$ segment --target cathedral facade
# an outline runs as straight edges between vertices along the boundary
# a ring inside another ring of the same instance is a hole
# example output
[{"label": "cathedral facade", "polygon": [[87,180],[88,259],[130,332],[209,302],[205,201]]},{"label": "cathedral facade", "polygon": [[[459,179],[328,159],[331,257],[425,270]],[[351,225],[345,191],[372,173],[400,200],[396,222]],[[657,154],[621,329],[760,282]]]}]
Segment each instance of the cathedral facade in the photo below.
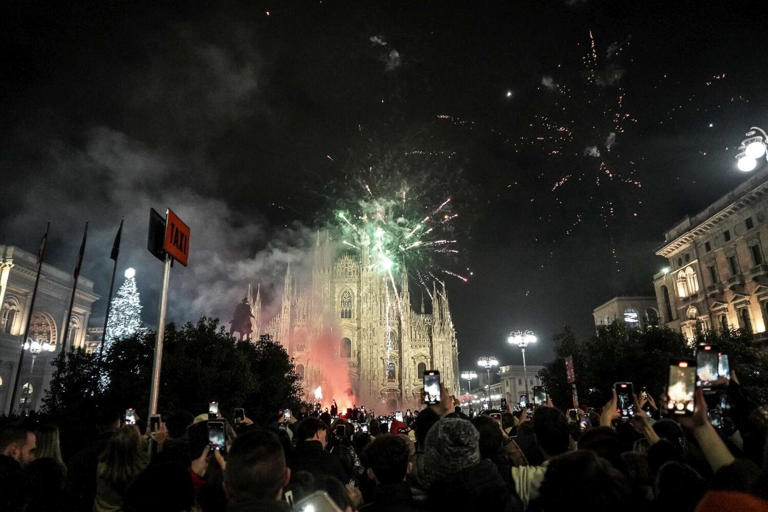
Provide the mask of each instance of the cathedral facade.
[{"label": "cathedral facade", "polygon": [[348,371],[350,390],[359,404],[395,409],[415,406],[421,399],[422,377],[425,370],[440,370],[442,383],[450,394],[459,394],[458,347],[444,283],[432,284],[429,312],[425,312],[423,295],[418,310],[414,309],[406,271],[395,279],[371,265],[366,250],[356,253],[343,252],[327,235],[322,243],[319,235],[311,256],[311,275],[297,276],[287,267],[278,313],[265,319],[259,290],[254,297],[249,289],[247,301],[250,306],[252,330],[257,334],[268,334],[283,345],[294,360],[297,372],[302,378],[310,400],[312,390],[335,379],[331,372]]}]

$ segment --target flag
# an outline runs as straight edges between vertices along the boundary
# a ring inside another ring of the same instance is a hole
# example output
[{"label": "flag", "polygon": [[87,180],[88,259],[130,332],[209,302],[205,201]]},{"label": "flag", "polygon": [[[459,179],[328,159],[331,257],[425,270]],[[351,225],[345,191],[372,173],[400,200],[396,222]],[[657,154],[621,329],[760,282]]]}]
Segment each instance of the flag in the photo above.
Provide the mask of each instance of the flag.
[{"label": "flag", "polygon": [[50,222],[47,222],[46,230],[41,240],[38,252],[37,263],[39,266],[43,262],[48,233],[49,232]]},{"label": "flag", "polygon": [[84,231],[84,235],[82,241],[80,249],[76,266],[73,273],[75,280],[79,277],[80,272],[83,258],[85,249],[87,234],[88,222],[86,222]]},{"label": "flag", "polygon": [[110,257],[112,260],[117,261],[119,253],[120,246],[121,240],[121,235],[123,224],[124,219],[122,219],[117,233],[114,240],[113,246]]}]

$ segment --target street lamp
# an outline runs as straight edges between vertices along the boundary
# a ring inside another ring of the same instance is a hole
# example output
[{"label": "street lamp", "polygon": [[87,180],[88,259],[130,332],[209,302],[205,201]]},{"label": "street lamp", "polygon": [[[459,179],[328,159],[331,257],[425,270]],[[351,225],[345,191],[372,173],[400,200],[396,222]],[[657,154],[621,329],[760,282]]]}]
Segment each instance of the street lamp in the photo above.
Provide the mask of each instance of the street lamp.
[{"label": "street lamp", "polygon": [[478,366],[485,369],[487,374],[487,385],[488,387],[487,392],[487,396],[490,397],[490,373],[491,369],[498,366],[499,362],[495,357],[491,356],[484,356],[478,359]]},{"label": "street lamp", "polygon": [[518,346],[521,349],[522,355],[524,376],[526,397],[529,397],[526,361],[525,356],[525,350],[528,345],[536,342],[537,338],[531,330],[517,330],[510,333],[507,339],[508,343]]},{"label": "street lamp", "polygon": [[472,395],[471,394],[471,380],[477,378],[477,373],[473,371],[465,371],[461,373],[461,379],[466,380],[467,380],[468,386],[468,394]]},{"label": "street lamp", "polygon": [[742,141],[739,147],[739,152],[736,156],[738,169],[743,172],[750,172],[758,166],[758,160],[764,158],[768,158],[767,148],[768,136],[765,131],[758,127],[751,127],[746,134],[746,138]]},{"label": "street lamp", "polygon": [[[30,366],[28,382],[31,385],[33,375],[33,371],[37,356],[42,352],[52,352],[56,350],[56,344],[47,340],[29,339],[23,343],[23,349],[30,352],[32,355],[32,360]],[[25,397],[24,409],[28,409],[30,404],[32,393],[28,393]]]}]

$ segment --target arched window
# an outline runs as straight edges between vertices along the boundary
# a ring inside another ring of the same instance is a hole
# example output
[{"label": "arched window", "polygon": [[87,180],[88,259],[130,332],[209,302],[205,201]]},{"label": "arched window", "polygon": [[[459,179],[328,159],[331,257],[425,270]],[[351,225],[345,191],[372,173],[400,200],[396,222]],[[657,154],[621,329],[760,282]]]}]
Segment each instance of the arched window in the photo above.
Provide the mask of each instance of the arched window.
[{"label": "arched window", "polygon": [[422,379],[424,374],[426,370],[426,366],[425,363],[421,362],[417,364],[417,371],[418,379]]},{"label": "arched window", "polygon": [[659,315],[655,308],[647,308],[645,312],[645,320],[647,326],[659,326]]},{"label": "arched window", "polygon": [[303,364],[299,364],[297,365],[296,366],[296,372],[297,376],[301,379],[303,379],[304,375],[304,366]]},{"label": "arched window", "polygon": [[699,287],[696,273],[692,266],[688,266],[677,274],[677,286],[678,296],[682,298],[698,293]]},{"label": "arched window", "polygon": [[664,300],[666,319],[667,322],[672,321],[672,314],[670,298],[668,289],[665,285],[661,287]]},{"label": "arched window", "polygon": [[341,295],[340,304],[340,314],[341,318],[349,319],[352,318],[352,313],[353,303],[352,294],[349,290],[345,290]]},{"label": "arched window", "polygon": [[396,380],[396,376],[395,365],[394,363],[387,363],[386,370],[387,381],[392,381]]},{"label": "arched window", "polygon": [[340,346],[340,356],[344,358],[351,358],[352,344],[350,339],[345,337],[341,339]]},{"label": "arched window", "polygon": [[35,312],[32,316],[30,323],[28,338],[31,340],[35,340],[40,342],[57,343],[57,334],[56,327],[50,315],[45,313]]}]

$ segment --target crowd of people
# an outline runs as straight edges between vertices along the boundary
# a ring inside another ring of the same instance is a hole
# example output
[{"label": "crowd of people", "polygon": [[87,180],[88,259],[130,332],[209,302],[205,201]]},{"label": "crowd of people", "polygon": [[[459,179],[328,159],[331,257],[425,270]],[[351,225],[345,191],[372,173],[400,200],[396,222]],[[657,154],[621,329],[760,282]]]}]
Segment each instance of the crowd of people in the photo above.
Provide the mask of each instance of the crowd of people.
[{"label": "crowd of people", "polygon": [[[356,510],[371,512],[396,511],[557,511],[570,510],[675,511],[768,511],[768,409],[752,400],[734,377],[728,386],[730,429],[713,427],[703,392],[696,391],[694,415],[676,421],[653,414],[652,399],[636,396],[634,417],[622,422],[615,395],[602,409],[562,413],[550,403],[512,411],[462,411],[444,391],[439,403],[390,417],[378,417],[365,409],[276,411],[272,418],[239,418],[230,422],[218,415],[175,412],[144,433],[140,424],[125,424],[123,414],[104,415],[97,437],[63,460],[57,426],[24,421],[7,421],[0,429],[0,510],[5,512],[72,511],[199,511],[208,512]],[[211,422],[225,425],[224,444],[211,443]]]}]

